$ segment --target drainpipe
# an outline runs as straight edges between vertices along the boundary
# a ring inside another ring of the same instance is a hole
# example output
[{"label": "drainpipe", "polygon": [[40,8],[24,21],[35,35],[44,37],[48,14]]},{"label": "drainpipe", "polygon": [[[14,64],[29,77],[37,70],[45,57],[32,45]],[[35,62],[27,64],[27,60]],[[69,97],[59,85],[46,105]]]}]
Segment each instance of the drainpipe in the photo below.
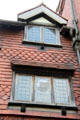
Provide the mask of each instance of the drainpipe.
[{"label": "drainpipe", "polygon": [[59,4],[58,14],[61,8],[61,6],[62,0],[60,0],[60,6]]},{"label": "drainpipe", "polygon": [[75,34],[76,40],[77,40],[79,36],[78,21],[77,17],[76,19],[75,7],[73,1],[74,0],[70,0],[71,7],[72,15],[72,24],[76,31],[76,36]]},{"label": "drainpipe", "polygon": [[75,33],[76,31],[75,35],[76,36],[72,38],[73,40],[72,44],[75,49],[77,53],[78,61],[80,65],[80,53],[79,55],[80,47],[80,34],[78,26],[78,19],[76,17],[76,13],[74,3],[73,1],[75,0],[70,0],[71,9],[72,13],[72,25],[75,29]]}]

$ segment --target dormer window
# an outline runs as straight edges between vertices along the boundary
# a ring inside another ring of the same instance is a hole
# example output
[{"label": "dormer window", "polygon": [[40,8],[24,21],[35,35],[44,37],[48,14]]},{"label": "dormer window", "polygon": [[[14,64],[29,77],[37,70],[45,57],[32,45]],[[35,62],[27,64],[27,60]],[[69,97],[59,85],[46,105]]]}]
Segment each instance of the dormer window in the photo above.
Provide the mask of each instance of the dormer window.
[{"label": "dormer window", "polygon": [[[28,43],[42,43],[50,45],[50,44],[53,45],[60,46],[60,39],[59,30],[62,26],[67,25],[67,20],[57,14],[52,10],[47,7],[46,5],[42,4],[39,6],[24,12],[18,14],[18,20],[26,22],[28,24],[25,27],[24,37],[24,41],[28,41],[27,42]],[[24,43],[26,43],[24,42],[22,42]]]},{"label": "dormer window", "polygon": [[25,26],[24,40],[25,41],[34,42],[48,44],[55,44],[60,45],[60,41],[59,30],[55,28],[51,27],[39,26]]}]

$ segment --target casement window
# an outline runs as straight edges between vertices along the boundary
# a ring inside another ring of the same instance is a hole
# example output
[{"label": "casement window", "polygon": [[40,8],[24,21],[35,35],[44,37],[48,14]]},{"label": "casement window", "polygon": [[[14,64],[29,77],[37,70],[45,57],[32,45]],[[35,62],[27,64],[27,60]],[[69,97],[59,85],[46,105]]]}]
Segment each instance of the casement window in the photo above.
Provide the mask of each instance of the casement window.
[{"label": "casement window", "polygon": [[17,74],[15,75],[14,86],[14,90],[13,90],[14,92],[12,93],[13,101],[29,103],[39,104],[54,105],[71,105],[73,104],[71,96],[71,87],[69,79],[65,78],[58,78],[43,76],[30,75],[24,74]]},{"label": "casement window", "polygon": [[55,44],[60,45],[60,41],[59,30],[56,28],[51,27],[37,26],[25,26],[24,39],[24,41],[35,42],[40,43],[51,44]]}]

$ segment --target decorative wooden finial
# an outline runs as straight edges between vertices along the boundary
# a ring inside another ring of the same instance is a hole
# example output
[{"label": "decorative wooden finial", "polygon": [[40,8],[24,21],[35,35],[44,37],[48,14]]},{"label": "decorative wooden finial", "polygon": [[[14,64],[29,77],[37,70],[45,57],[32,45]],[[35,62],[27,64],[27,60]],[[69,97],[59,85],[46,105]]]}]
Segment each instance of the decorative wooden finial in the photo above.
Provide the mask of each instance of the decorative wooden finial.
[{"label": "decorative wooden finial", "polygon": [[42,4],[44,4],[44,0],[42,0]]}]

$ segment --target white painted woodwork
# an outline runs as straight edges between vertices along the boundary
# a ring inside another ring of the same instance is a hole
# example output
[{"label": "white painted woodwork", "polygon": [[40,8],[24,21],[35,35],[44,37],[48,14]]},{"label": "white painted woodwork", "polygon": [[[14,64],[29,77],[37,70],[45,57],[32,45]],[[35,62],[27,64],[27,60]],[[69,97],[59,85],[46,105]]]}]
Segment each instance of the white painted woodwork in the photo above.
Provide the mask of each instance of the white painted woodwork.
[{"label": "white painted woodwork", "polygon": [[44,25],[48,25],[53,26],[53,24],[46,19],[42,17],[40,18],[39,18],[35,20],[31,21],[31,23]]},{"label": "white painted woodwork", "polygon": [[67,20],[66,20],[58,15],[56,13],[49,9],[45,6],[42,4],[42,5],[31,10],[30,10],[18,15],[18,18],[26,20],[41,13],[44,13],[48,16],[54,20],[52,21],[56,21],[61,24],[67,24]]}]

